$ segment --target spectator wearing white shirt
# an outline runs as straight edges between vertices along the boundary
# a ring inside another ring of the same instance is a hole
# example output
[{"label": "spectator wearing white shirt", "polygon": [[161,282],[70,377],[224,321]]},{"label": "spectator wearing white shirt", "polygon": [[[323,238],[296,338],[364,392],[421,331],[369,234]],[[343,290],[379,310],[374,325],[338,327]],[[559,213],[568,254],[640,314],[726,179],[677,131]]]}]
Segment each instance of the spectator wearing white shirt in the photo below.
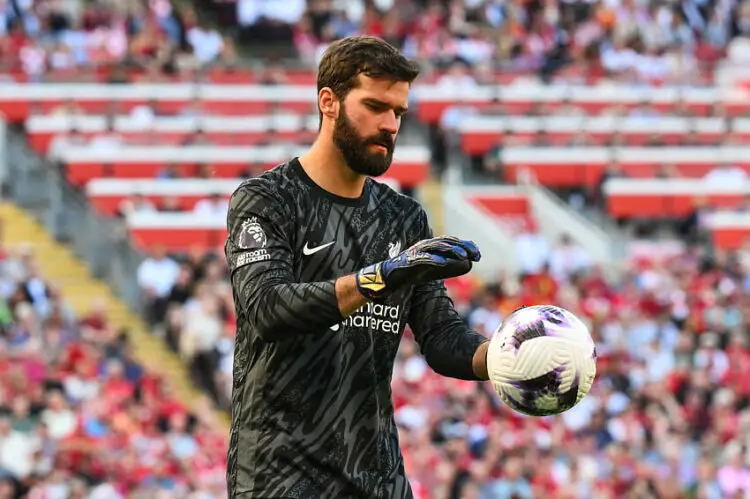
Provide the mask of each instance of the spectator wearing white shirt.
[{"label": "spectator wearing white shirt", "polygon": [[78,421],[76,414],[68,406],[62,393],[56,391],[49,394],[47,408],[41,413],[41,421],[47,426],[50,437],[56,440],[63,439],[73,433],[77,429]]},{"label": "spectator wearing white shirt", "polygon": [[635,68],[641,81],[658,83],[666,80],[669,76],[670,66],[664,50],[659,50],[652,48],[648,48],[644,54],[638,55],[635,59]]},{"label": "spectator wearing white shirt", "polygon": [[192,306],[184,308],[183,330],[180,339],[180,352],[184,358],[191,360],[199,354],[210,352],[215,346],[221,336],[223,326],[219,314],[219,300],[214,296],[208,293],[202,293],[201,297],[193,302]]},{"label": "spectator wearing white shirt", "polygon": [[601,62],[603,67],[608,71],[614,73],[618,73],[630,70],[634,68],[637,56],[637,53],[625,43],[625,39],[621,36],[616,36],[612,42],[605,44],[601,52]]},{"label": "spectator wearing white shirt", "polygon": [[38,440],[31,434],[26,434],[13,430],[10,422],[7,417],[3,417],[0,421],[0,469],[9,472],[16,478],[23,479],[29,476],[33,470],[34,466],[34,455],[38,448],[39,444]]},{"label": "spectator wearing white shirt", "polygon": [[262,46],[277,43],[291,43],[294,38],[294,26],[305,14],[308,3],[304,0],[237,0],[237,20],[239,25],[244,28],[240,36],[244,42]]},{"label": "spectator wearing white shirt", "polygon": [[482,297],[481,304],[469,314],[468,321],[469,325],[483,335],[490,337],[499,326],[503,319],[498,306],[497,300],[492,294],[488,293]]},{"label": "spectator wearing white shirt", "polygon": [[209,198],[203,199],[197,202],[193,210],[195,214],[209,217],[226,218],[229,205],[229,201],[220,194],[216,193],[211,195]]},{"label": "spectator wearing white shirt", "polygon": [[747,181],[747,174],[743,169],[729,164],[721,164],[716,167],[707,173],[704,178],[708,185],[712,187],[721,187],[741,185]]},{"label": "spectator wearing white shirt", "polygon": [[305,0],[237,0],[237,17],[238,21],[241,26],[250,26],[255,24],[264,19],[279,22],[286,24],[293,24],[300,20],[307,7]]},{"label": "spectator wearing white shirt", "polygon": [[536,275],[542,272],[550,257],[550,248],[546,239],[531,227],[524,226],[516,237],[516,251],[520,273],[530,275]]},{"label": "spectator wearing white shirt", "polygon": [[219,57],[224,47],[224,42],[221,34],[217,31],[199,23],[200,24],[190,29],[187,33],[187,40],[193,50],[194,55],[198,62],[204,65],[214,61]]},{"label": "spectator wearing white shirt", "polygon": [[146,305],[152,321],[159,317],[163,317],[168,297],[179,275],[179,264],[167,256],[166,249],[159,245],[154,248],[150,257],[143,261],[138,268],[137,276],[138,284],[145,295]]},{"label": "spectator wearing white shirt", "polygon": [[140,213],[151,213],[156,212],[155,206],[141,194],[135,194],[129,199],[123,200],[119,205],[118,209],[120,216],[127,217],[133,214]]},{"label": "spectator wearing white shirt", "polygon": [[715,332],[706,332],[700,335],[700,346],[694,355],[693,363],[696,369],[709,369],[709,373],[713,381],[717,382],[722,379],[729,367],[729,361],[726,353],[718,348],[719,344],[719,339]]},{"label": "spectator wearing white shirt", "polygon": [[179,271],[179,265],[172,259],[167,256],[166,249],[162,246],[156,246],[152,252],[152,255],[141,263],[138,270],[138,282],[142,290],[149,294],[159,297],[164,297],[170,292],[177,278]]},{"label": "spectator wearing white shirt", "polygon": [[456,95],[465,95],[469,94],[476,89],[478,85],[475,78],[469,71],[469,69],[463,62],[455,62],[447,73],[439,77],[436,83],[436,87],[442,90],[452,92]]},{"label": "spectator wearing white shirt", "polygon": [[566,234],[560,238],[558,246],[552,250],[550,257],[550,270],[552,274],[558,281],[565,282],[572,276],[577,273],[588,269],[590,265],[590,259],[588,254],[585,249],[573,243],[572,239]]}]

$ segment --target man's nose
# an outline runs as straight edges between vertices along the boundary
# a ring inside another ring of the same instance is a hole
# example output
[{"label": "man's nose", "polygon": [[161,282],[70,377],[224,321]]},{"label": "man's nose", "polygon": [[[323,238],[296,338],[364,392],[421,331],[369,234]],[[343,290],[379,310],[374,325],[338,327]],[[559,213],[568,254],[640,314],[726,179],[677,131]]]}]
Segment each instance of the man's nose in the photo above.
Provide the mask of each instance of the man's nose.
[{"label": "man's nose", "polygon": [[398,132],[400,124],[400,120],[396,117],[395,112],[384,113],[384,115],[379,127],[381,131],[385,131],[394,135]]}]

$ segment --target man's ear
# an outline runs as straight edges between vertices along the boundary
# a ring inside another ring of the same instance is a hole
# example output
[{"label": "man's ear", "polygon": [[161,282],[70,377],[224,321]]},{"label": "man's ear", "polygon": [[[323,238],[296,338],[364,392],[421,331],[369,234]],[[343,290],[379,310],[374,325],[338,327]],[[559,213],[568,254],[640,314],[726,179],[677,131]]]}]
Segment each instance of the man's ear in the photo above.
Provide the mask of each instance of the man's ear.
[{"label": "man's ear", "polygon": [[330,87],[325,87],[319,91],[318,98],[318,103],[319,109],[322,115],[332,120],[334,120],[338,118],[340,106],[340,102]]}]

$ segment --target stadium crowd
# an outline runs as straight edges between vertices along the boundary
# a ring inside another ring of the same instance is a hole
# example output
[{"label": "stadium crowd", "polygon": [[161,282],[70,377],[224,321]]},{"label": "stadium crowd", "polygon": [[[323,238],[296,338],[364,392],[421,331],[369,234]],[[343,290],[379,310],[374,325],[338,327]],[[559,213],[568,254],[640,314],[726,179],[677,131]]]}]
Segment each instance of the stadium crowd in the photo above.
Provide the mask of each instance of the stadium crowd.
[{"label": "stadium crowd", "polygon": [[[478,83],[490,80],[496,68],[508,73],[538,72],[545,79],[585,80],[605,76],[631,82],[700,82],[724,54],[728,43],[736,36],[750,33],[750,4],[746,1],[666,1],[610,0],[603,2],[544,1],[509,2],[494,0],[413,0],[401,3],[390,0],[258,0],[174,2],[170,0],[102,0],[61,2],[6,0],[0,3],[0,70],[21,69],[30,80],[71,77],[77,69],[92,67],[117,67],[110,79],[119,82],[121,68],[147,69],[144,77],[151,80],[212,66],[235,67],[239,60],[234,38],[208,25],[206,19],[239,28],[238,40],[250,48],[270,42],[289,45],[303,63],[313,67],[330,41],[356,33],[373,34],[389,41],[427,68],[443,69],[457,62],[471,68]],[[275,51],[266,51],[266,63],[273,65]],[[284,73],[279,73],[266,82],[279,83]]]},{"label": "stadium crowd", "polygon": [[[728,42],[735,36],[748,33],[749,2],[611,0],[602,2],[552,1],[444,0],[395,2],[391,0],[298,1],[275,1],[237,0],[235,21],[244,28],[244,38],[260,44],[268,40],[293,42],[301,59],[313,65],[331,40],[362,32],[381,37],[404,50],[407,55],[431,66],[443,68],[458,61],[475,69],[480,76],[497,67],[510,72],[539,71],[545,78],[561,71],[560,76],[577,79],[607,75],[630,81],[681,81],[700,78],[699,69],[708,68],[721,57]],[[215,0],[203,0],[203,4],[225,9],[232,9],[232,4]]]},{"label": "stadium crowd", "polygon": [[214,498],[225,495],[226,437],[218,428],[210,403],[203,403],[197,411],[190,411],[176,398],[167,378],[140,365],[134,357],[134,349],[127,331],[117,331],[109,322],[102,304],[94,303],[88,316],[76,317],[66,305],[64,296],[56,285],[44,279],[31,247],[5,247],[0,243],[0,370],[3,380],[0,390],[0,497],[117,499],[126,497],[143,498],[171,497]]}]

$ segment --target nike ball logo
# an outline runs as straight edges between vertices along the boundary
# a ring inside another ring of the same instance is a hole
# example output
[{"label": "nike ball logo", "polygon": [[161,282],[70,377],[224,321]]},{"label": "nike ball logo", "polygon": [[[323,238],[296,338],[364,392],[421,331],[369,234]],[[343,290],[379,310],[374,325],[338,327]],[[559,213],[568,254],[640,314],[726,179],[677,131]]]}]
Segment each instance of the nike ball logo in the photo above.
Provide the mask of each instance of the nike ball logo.
[{"label": "nike ball logo", "polygon": [[303,255],[308,256],[318,252],[334,244],[336,242],[334,241],[315,247],[311,248],[308,247],[308,243],[306,242],[303,248]]}]

